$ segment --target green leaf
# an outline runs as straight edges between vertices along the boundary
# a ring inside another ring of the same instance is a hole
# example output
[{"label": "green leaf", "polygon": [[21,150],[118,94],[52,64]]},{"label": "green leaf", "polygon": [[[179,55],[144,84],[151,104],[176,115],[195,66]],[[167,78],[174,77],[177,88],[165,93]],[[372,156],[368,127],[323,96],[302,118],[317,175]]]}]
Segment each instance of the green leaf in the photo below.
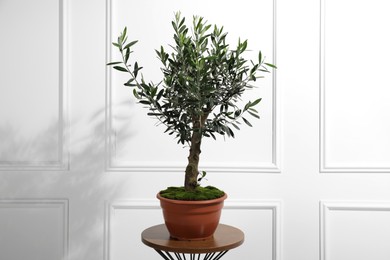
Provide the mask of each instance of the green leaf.
[{"label": "green leaf", "polygon": [[127,31],[127,27],[125,27],[121,35],[118,39],[118,44],[122,44],[123,43],[126,36]]},{"label": "green leaf", "polygon": [[252,101],[249,107],[252,107],[257,105],[262,99],[260,98],[258,99],[256,99],[253,103]]},{"label": "green leaf", "polygon": [[235,138],[234,133],[231,128],[230,128],[226,126],[227,130],[228,136],[230,136],[234,138],[234,136]]},{"label": "green leaf", "polygon": [[154,113],[150,112],[146,114],[149,116],[160,116],[163,114],[159,113]]},{"label": "green leaf", "polygon": [[119,61],[117,62],[111,62],[106,64],[107,66],[120,64],[123,62]]},{"label": "green leaf", "polygon": [[136,41],[133,41],[127,44],[124,48],[124,49],[128,49],[129,48],[138,42],[138,40],[134,40]]},{"label": "green leaf", "polygon": [[277,67],[275,65],[268,63],[263,63],[268,66],[276,69]]},{"label": "green leaf", "polygon": [[147,105],[150,105],[152,103],[146,100],[140,100],[139,103]]},{"label": "green leaf", "polygon": [[127,63],[128,60],[130,55],[130,50],[128,49],[126,49],[125,55],[125,59],[124,63]]},{"label": "green leaf", "polygon": [[234,114],[235,118],[236,117],[240,116],[242,111],[239,109],[240,110],[236,110]]},{"label": "green leaf", "polygon": [[250,101],[245,105],[244,110],[245,111],[251,106],[251,102]]},{"label": "green leaf", "polygon": [[126,68],[119,66],[114,66],[113,68],[119,71],[126,72],[128,72]]},{"label": "green leaf", "polygon": [[139,67],[137,62],[135,62],[134,67],[133,74],[134,72],[134,77],[136,78],[138,74],[138,72],[141,68],[142,70],[142,67]]},{"label": "green leaf", "polygon": [[262,54],[260,50],[258,56],[258,60],[259,64],[261,64],[263,60],[262,59]]},{"label": "green leaf", "polygon": [[255,64],[250,71],[250,74],[254,74],[257,69],[258,69],[259,65],[260,64]]},{"label": "green leaf", "polygon": [[243,121],[249,126],[252,127],[252,125],[248,120],[243,117],[242,116]]},{"label": "green leaf", "polygon": [[127,81],[124,85],[129,87],[133,87],[138,86],[136,84],[132,83],[134,80],[134,78],[131,78],[131,79]]},{"label": "green leaf", "polygon": [[164,89],[161,89],[157,95],[156,100],[158,101],[162,96],[164,92]]},{"label": "green leaf", "polygon": [[199,172],[200,177],[196,180],[199,182],[204,178],[205,178],[206,174],[207,175],[206,171],[201,171],[203,172]]},{"label": "green leaf", "polygon": [[177,27],[174,21],[171,22],[173,28],[174,28],[175,31],[177,31]]},{"label": "green leaf", "polygon": [[114,42],[111,44],[117,47],[121,50],[122,50],[121,47],[121,45],[117,43]]},{"label": "green leaf", "polygon": [[158,88],[156,87],[152,87],[151,90],[151,97],[153,98],[157,93]]},{"label": "green leaf", "polygon": [[254,117],[260,119],[260,116],[255,113],[254,113],[250,111],[248,111],[249,114]]},{"label": "green leaf", "polygon": [[135,97],[135,98],[139,99],[140,97],[137,92],[135,88],[133,90],[133,94]]},{"label": "green leaf", "polygon": [[234,123],[231,123],[235,129],[236,128],[238,130],[240,130],[240,128],[238,127],[239,126]]},{"label": "green leaf", "polygon": [[245,51],[247,47],[247,41],[246,39],[243,43],[242,47],[242,51]]},{"label": "green leaf", "polygon": [[179,25],[180,28],[184,23],[185,21],[185,17],[183,17]]}]

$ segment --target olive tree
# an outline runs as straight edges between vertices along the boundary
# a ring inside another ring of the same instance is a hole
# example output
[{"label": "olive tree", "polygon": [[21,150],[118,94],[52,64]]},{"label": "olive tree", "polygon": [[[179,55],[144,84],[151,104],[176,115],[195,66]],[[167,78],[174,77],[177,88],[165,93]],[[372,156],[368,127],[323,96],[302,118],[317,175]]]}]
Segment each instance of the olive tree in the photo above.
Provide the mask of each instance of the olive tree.
[{"label": "olive tree", "polygon": [[270,72],[270,68],[276,68],[273,64],[265,62],[261,52],[258,53],[256,62],[246,60],[243,56],[247,49],[248,41],[239,40],[235,49],[231,49],[226,39],[227,35],[223,27],[213,26],[202,18],[194,15],[191,29],[186,26],[184,17],[182,18],[180,13],[176,13],[172,25],[174,32],[174,44],[171,52],[166,51],[163,46],[156,50],[157,55],[162,64],[161,69],[164,77],[158,84],[146,81],[140,72],[142,68],[139,63],[130,60],[132,48],[138,41],[127,42],[127,29],[126,27],[113,45],[117,47],[123,60],[109,63],[115,69],[129,74],[129,80],[123,85],[134,88],[133,93],[138,102],[149,108],[147,115],[154,117],[166,127],[165,132],[176,137],[179,144],[188,144],[189,148],[188,164],[185,170],[184,188],[188,191],[194,190],[198,186],[199,164],[199,158],[201,151],[202,137],[209,137],[216,139],[217,134],[234,138],[234,130],[240,130],[241,123],[252,126],[246,115],[259,119],[258,111],[254,107],[261,101],[260,97],[254,101],[242,102],[241,97],[245,91],[254,87],[252,83],[263,76],[259,75],[263,72]]}]

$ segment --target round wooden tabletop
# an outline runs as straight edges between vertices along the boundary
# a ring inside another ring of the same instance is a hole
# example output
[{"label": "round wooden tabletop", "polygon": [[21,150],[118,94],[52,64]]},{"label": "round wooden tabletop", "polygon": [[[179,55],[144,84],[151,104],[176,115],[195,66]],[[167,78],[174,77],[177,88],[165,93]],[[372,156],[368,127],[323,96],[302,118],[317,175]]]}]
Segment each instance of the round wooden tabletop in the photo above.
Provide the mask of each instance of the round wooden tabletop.
[{"label": "round wooden tabletop", "polygon": [[183,253],[206,253],[219,252],[229,250],[239,246],[244,242],[244,233],[239,229],[228,225],[220,224],[212,237],[206,240],[192,241],[186,241],[176,240],[171,238],[165,224],[161,224],[145,229],[142,233],[141,237],[144,244],[157,250],[160,250],[168,252]]}]

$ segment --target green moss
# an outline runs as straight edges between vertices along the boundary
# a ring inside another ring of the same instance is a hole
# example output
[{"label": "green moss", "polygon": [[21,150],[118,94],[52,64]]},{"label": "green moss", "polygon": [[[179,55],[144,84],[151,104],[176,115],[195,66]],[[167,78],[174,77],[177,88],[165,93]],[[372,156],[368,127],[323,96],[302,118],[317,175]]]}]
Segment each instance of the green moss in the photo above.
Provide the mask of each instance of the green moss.
[{"label": "green moss", "polygon": [[222,197],[225,193],[217,188],[216,188],[212,186],[203,187],[199,186],[194,190],[196,191],[191,192],[185,191],[184,187],[168,187],[167,189],[160,191],[160,195],[165,198],[179,200],[205,200],[216,199]]}]

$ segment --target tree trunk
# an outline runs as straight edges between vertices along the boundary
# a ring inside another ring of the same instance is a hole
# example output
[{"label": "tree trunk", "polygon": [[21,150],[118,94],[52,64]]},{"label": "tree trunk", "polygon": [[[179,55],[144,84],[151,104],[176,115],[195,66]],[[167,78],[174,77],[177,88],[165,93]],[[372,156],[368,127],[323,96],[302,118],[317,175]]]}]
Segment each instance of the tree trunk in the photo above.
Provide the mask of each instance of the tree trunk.
[{"label": "tree trunk", "polygon": [[204,126],[206,120],[208,116],[208,113],[198,117],[193,120],[193,131],[191,139],[190,149],[188,159],[188,164],[185,171],[185,182],[184,184],[186,191],[193,191],[197,187],[198,183],[197,178],[198,180],[199,168],[198,170],[199,161],[199,157],[201,152],[202,130]]}]

